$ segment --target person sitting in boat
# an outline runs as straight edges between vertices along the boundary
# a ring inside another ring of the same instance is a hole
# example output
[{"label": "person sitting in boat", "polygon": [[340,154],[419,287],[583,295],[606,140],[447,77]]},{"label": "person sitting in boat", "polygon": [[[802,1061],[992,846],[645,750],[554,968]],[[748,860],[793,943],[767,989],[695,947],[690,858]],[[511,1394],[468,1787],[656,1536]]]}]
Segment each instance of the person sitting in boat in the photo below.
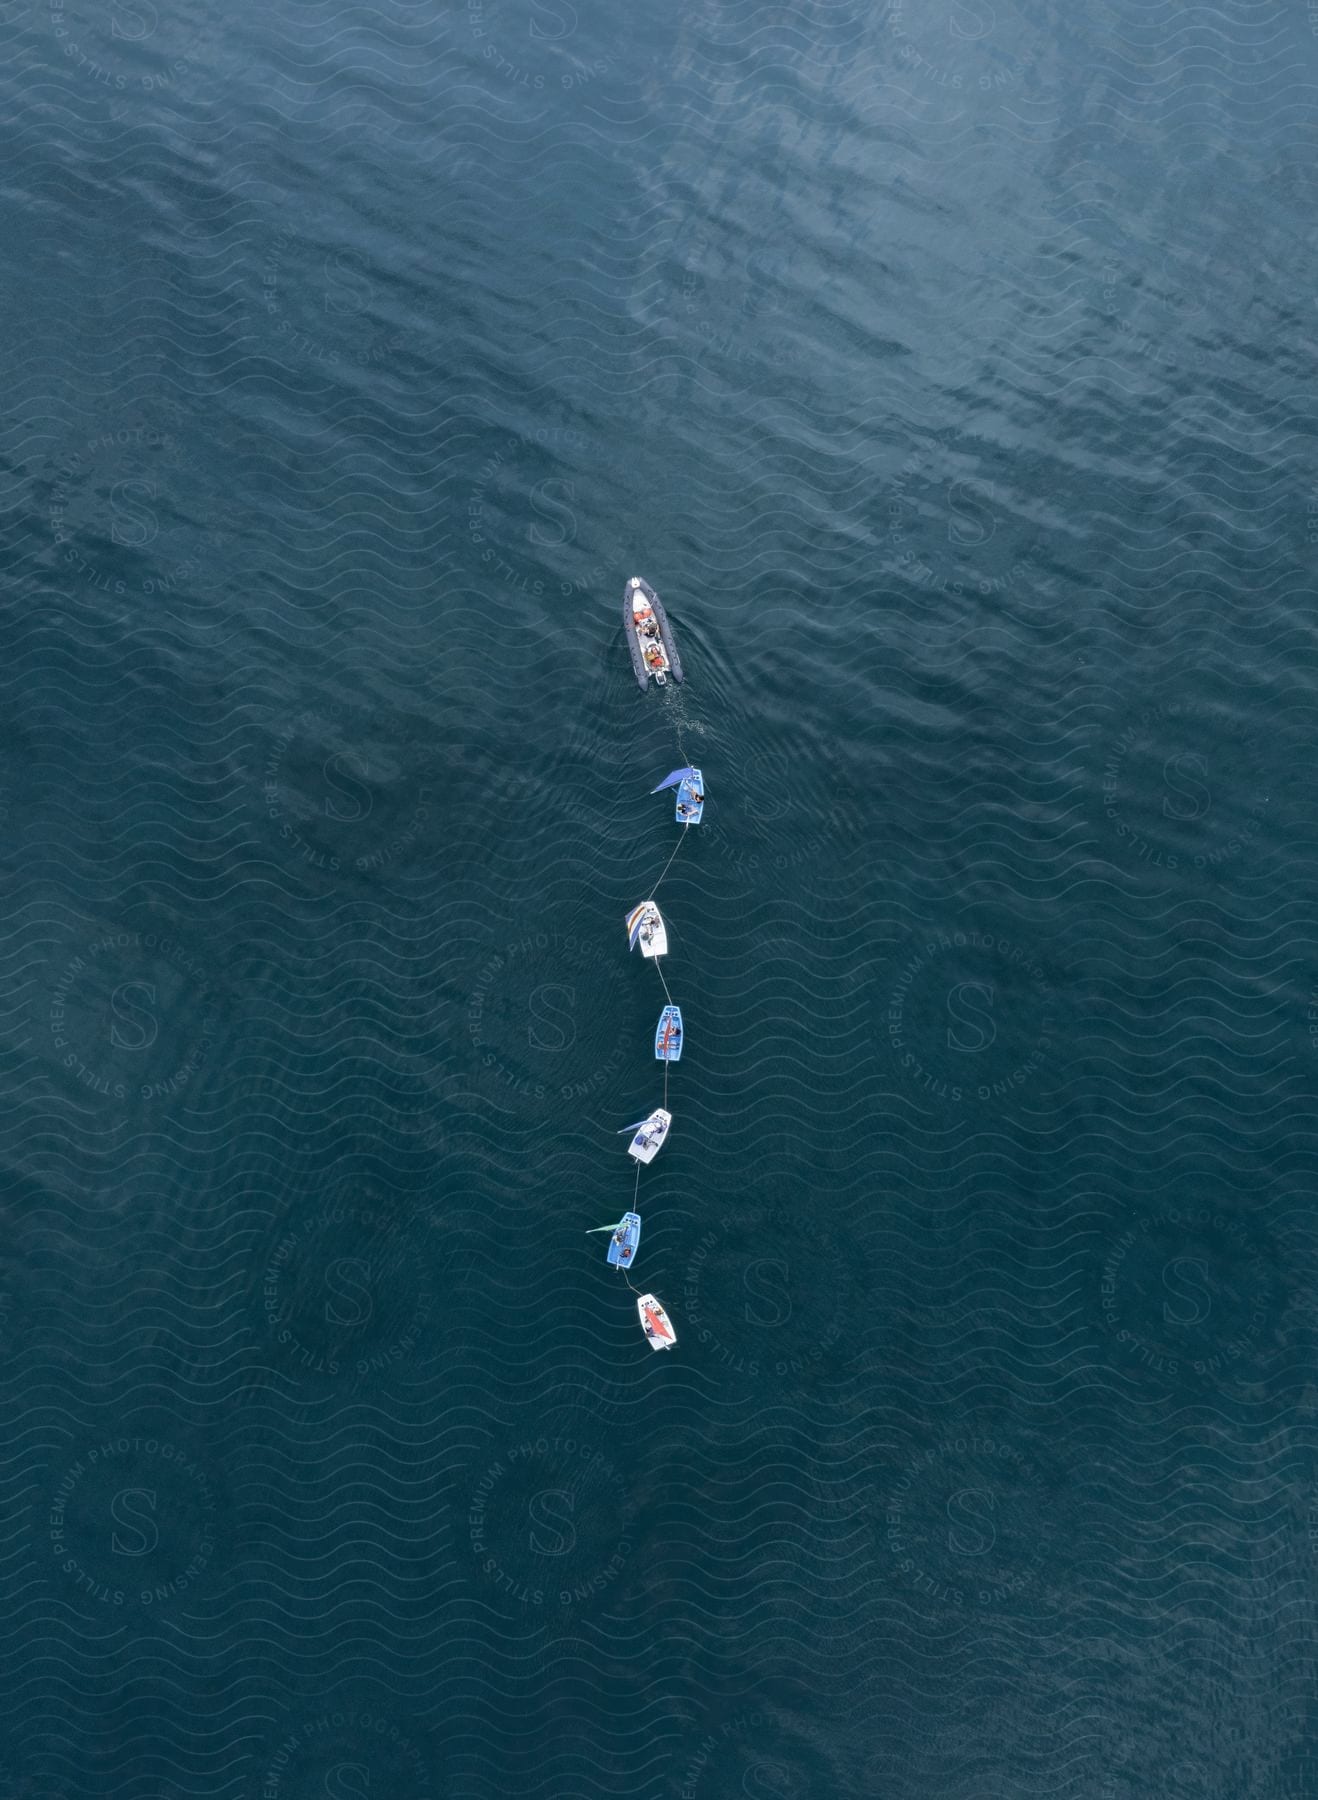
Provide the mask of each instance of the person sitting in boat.
[{"label": "person sitting in boat", "polygon": [[679,816],[686,817],[692,814],[695,810],[694,806],[684,803],[679,803],[677,809]]},{"label": "person sitting in boat", "polygon": [[631,1246],[623,1246],[621,1253],[621,1259],[625,1261],[629,1258],[632,1253]]},{"label": "person sitting in boat", "polygon": [[657,624],[652,618],[644,626],[644,635],[649,638],[657,638],[659,634]]}]

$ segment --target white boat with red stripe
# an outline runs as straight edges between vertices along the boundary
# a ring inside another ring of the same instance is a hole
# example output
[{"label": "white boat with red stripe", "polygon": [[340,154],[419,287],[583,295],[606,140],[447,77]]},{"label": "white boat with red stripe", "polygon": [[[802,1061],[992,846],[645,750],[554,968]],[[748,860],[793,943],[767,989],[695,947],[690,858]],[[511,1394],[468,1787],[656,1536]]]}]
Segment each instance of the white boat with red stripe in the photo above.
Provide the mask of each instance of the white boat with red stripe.
[{"label": "white boat with red stripe", "polygon": [[639,1295],[637,1302],[639,1317],[648,1342],[653,1350],[673,1349],[677,1340],[672,1324],[665,1310],[653,1294]]}]

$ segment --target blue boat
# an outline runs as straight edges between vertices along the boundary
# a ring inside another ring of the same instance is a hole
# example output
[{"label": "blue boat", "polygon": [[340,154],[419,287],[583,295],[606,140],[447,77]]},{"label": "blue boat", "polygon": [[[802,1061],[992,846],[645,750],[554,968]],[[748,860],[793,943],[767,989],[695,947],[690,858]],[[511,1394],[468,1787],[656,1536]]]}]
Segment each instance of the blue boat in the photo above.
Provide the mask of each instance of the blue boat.
[{"label": "blue boat", "polygon": [[693,767],[677,788],[675,816],[677,823],[684,825],[698,825],[702,822],[704,804],[703,777],[699,769]]},{"label": "blue boat", "polygon": [[655,1036],[655,1058],[672,1064],[681,1059],[683,1033],[681,1009],[671,1004],[664,1007],[659,1018]]},{"label": "blue boat", "polygon": [[624,1214],[610,1239],[607,1258],[609,1264],[619,1269],[628,1269],[633,1266],[641,1232],[641,1217],[633,1211]]}]

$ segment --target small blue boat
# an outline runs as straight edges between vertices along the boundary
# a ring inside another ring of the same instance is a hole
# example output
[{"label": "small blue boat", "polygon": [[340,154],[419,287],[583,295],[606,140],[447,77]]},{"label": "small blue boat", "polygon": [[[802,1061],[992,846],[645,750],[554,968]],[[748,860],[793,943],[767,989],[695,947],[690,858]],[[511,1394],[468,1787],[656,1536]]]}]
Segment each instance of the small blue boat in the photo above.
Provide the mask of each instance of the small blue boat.
[{"label": "small blue boat", "polygon": [[628,1269],[633,1266],[641,1232],[641,1217],[633,1211],[624,1214],[610,1239],[607,1258],[609,1264],[619,1269]]},{"label": "small blue boat", "polygon": [[659,1018],[655,1036],[655,1058],[672,1064],[680,1061],[682,1049],[683,1031],[682,1015],[679,1007],[670,1004],[664,1007]]},{"label": "small blue boat", "polygon": [[687,766],[673,771],[650,792],[656,793],[671,787],[677,787],[675,818],[679,824],[699,824],[703,815],[704,796],[702,771],[693,766]]},{"label": "small blue boat", "polygon": [[675,818],[678,823],[684,825],[699,825],[702,820],[705,797],[703,789],[703,776],[699,769],[693,767],[678,786],[676,798]]}]

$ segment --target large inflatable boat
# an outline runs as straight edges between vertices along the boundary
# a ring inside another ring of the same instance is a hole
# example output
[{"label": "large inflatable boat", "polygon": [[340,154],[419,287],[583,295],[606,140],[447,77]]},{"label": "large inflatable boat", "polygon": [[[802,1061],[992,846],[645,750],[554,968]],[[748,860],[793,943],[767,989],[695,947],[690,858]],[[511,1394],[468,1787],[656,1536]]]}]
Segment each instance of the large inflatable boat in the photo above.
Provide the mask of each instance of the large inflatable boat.
[{"label": "large inflatable boat", "polygon": [[664,608],[656,593],[642,577],[631,577],[626,584],[623,609],[624,628],[638,683],[644,690],[653,678],[657,685],[665,686],[669,678],[679,684],[684,680],[680,658]]}]

